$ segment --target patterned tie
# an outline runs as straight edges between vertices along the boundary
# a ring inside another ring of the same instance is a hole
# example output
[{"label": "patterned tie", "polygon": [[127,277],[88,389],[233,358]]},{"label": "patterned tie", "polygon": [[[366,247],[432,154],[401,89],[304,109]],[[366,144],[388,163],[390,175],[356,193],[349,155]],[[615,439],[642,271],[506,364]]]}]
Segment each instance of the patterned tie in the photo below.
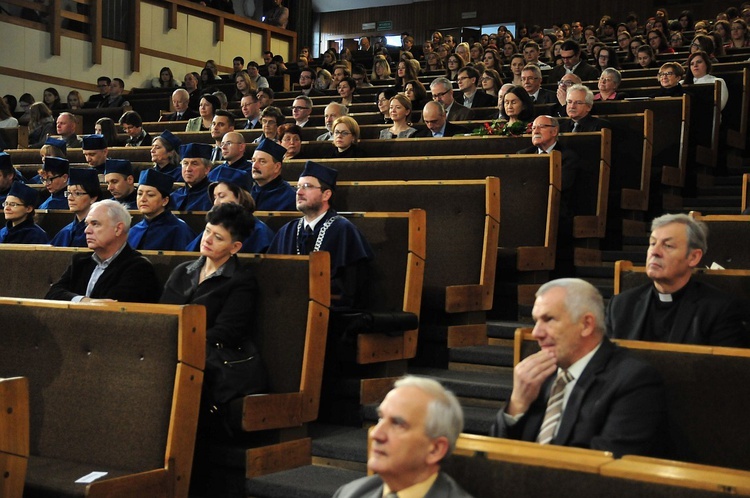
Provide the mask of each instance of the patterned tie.
[{"label": "patterned tie", "polygon": [[572,375],[566,370],[561,370],[555,381],[551,391],[543,422],[541,426],[539,434],[536,441],[541,444],[548,444],[552,441],[562,416],[563,409],[564,391],[565,386],[573,379]]},{"label": "patterned tie", "polygon": [[572,132],[577,132],[578,130],[579,124],[578,122],[574,122],[573,129],[572,127]]},{"label": "patterned tie", "polygon": [[310,226],[309,225],[300,231],[298,243],[299,245],[300,254],[305,255],[310,254],[314,246],[315,239],[314,234]]}]

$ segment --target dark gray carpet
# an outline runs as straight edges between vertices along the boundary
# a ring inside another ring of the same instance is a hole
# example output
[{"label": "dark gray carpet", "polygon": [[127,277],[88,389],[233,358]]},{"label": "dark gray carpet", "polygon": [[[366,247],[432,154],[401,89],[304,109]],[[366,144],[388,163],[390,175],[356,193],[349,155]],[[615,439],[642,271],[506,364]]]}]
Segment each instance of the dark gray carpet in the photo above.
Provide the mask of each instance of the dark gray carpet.
[{"label": "dark gray carpet", "polygon": [[449,354],[451,362],[465,363],[487,365],[513,368],[513,351],[511,347],[493,346],[470,346],[470,347],[451,348]]},{"label": "dark gray carpet", "polygon": [[340,486],[359,478],[364,477],[364,473],[330,467],[314,466],[305,466],[299,468],[251,479],[246,482],[247,497],[264,498],[330,498]]}]

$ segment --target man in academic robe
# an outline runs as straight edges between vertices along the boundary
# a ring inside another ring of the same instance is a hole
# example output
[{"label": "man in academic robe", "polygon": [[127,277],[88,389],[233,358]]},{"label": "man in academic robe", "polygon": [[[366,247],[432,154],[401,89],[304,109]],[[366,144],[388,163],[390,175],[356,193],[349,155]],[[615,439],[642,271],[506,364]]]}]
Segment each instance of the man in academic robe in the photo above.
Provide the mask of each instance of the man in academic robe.
[{"label": "man in academic robe", "polygon": [[171,193],[169,208],[176,211],[208,211],[212,206],[207,194],[209,182],[207,176],[212,166],[211,158],[212,148],[211,144],[195,143],[180,146],[180,154],[182,158],[182,176],[186,185]]},{"label": "man in academic robe", "polygon": [[65,195],[67,187],[69,168],[69,162],[66,158],[45,157],[42,168],[42,181],[50,195],[39,207],[39,209],[49,209],[68,210],[68,205]]},{"label": "man in academic robe", "polygon": [[296,209],[296,192],[281,176],[283,158],[286,153],[286,148],[269,139],[263,139],[256,148],[252,157],[252,176],[255,183],[252,188],[251,194],[256,204],[256,209],[260,211],[292,211]]},{"label": "man in academic robe", "polygon": [[338,214],[330,205],[335,191],[337,171],[308,160],[298,181],[296,199],[297,210],[303,213],[303,217],[288,223],[281,228],[269,247],[268,254],[308,254],[314,251],[328,251],[331,255],[331,299],[332,307],[360,307],[364,304],[357,301],[362,297],[360,288],[366,276],[368,263],[373,257],[373,253],[368,242],[351,222]]},{"label": "man in academic robe", "polygon": [[108,190],[114,199],[123,204],[130,210],[137,210],[137,193],[135,187],[134,174],[132,165],[129,160],[121,159],[107,159],[105,165],[105,172],[104,176],[106,185]]}]

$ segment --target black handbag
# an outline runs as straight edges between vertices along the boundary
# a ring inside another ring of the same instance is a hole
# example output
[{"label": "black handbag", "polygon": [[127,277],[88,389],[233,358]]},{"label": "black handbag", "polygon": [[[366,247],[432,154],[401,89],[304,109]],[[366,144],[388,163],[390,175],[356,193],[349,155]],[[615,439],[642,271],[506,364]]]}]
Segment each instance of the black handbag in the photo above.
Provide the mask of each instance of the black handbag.
[{"label": "black handbag", "polygon": [[224,404],[234,399],[248,395],[261,393],[267,391],[267,377],[260,356],[257,352],[253,354],[249,354],[241,348],[231,348],[218,344],[208,345],[204,380],[205,388],[204,392],[212,398],[213,404]]}]

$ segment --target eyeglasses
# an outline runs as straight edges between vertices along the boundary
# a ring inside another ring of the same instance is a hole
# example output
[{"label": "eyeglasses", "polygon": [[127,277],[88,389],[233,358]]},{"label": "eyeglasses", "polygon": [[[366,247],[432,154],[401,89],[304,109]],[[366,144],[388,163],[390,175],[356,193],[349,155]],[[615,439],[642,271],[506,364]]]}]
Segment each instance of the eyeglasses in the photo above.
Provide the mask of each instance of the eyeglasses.
[{"label": "eyeglasses", "polygon": [[654,40],[658,40],[661,38],[657,36],[653,36],[655,37],[648,37],[649,42],[650,41]]},{"label": "eyeglasses", "polygon": [[292,109],[292,111],[298,111],[310,109],[310,107],[298,106],[294,106],[290,109]]},{"label": "eyeglasses", "polygon": [[562,80],[558,82],[558,86],[563,86],[568,87],[573,85],[574,83],[575,85],[574,81],[568,80]]},{"label": "eyeglasses", "polygon": [[533,130],[547,128],[552,128],[556,127],[554,125],[546,124],[540,124],[538,125],[532,125],[531,129]]},{"label": "eyeglasses", "polygon": [[448,93],[452,93],[452,90],[448,90],[440,93],[433,93],[433,98],[440,98],[448,94]]},{"label": "eyeglasses", "polygon": [[488,76],[485,76],[481,77],[481,82],[488,81],[492,80],[492,78]]},{"label": "eyeglasses", "polygon": [[521,77],[521,81],[535,81],[533,80],[539,79],[535,76],[529,76],[527,77]]},{"label": "eyeglasses", "polygon": [[302,190],[321,189],[322,191],[322,186],[316,186],[308,183],[304,183],[302,184],[298,184],[296,189],[297,191]]},{"label": "eyeglasses", "polygon": [[351,132],[344,130],[336,130],[338,131],[334,131],[333,134],[335,136],[346,137],[352,134]]},{"label": "eyeglasses", "polygon": [[611,78],[599,78],[599,81],[604,82],[611,82],[614,80]]},{"label": "eyeglasses", "polygon": [[657,74],[658,78],[666,77],[670,77],[675,75],[675,73],[670,71],[671,72],[661,72]]},{"label": "eyeglasses", "polygon": [[51,184],[54,180],[62,177],[64,175],[55,175],[53,176],[52,176],[42,179],[42,183],[45,184]]},{"label": "eyeglasses", "polygon": [[459,78],[458,76],[457,81],[460,82],[471,78],[464,76],[460,77]]},{"label": "eyeglasses", "polygon": [[221,148],[228,147],[231,145],[238,145],[241,143],[237,142],[225,141],[226,142],[221,142],[220,145]]},{"label": "eyeglasses", "polygon": [[6,201],[2,203],[3,208],[8,207],[12,208],[21,207],[25,207],[26,205],[22,203],[14,202],[10,201]]},{"label": "eyeglasses", "polygon": [[88,195],[85,191],[81,192],[82,191],[77,191],[73,192],[69,191],[65,191],[64,194],[64,198],[68,198],[72,196],[77,197],[82,197]]}]

